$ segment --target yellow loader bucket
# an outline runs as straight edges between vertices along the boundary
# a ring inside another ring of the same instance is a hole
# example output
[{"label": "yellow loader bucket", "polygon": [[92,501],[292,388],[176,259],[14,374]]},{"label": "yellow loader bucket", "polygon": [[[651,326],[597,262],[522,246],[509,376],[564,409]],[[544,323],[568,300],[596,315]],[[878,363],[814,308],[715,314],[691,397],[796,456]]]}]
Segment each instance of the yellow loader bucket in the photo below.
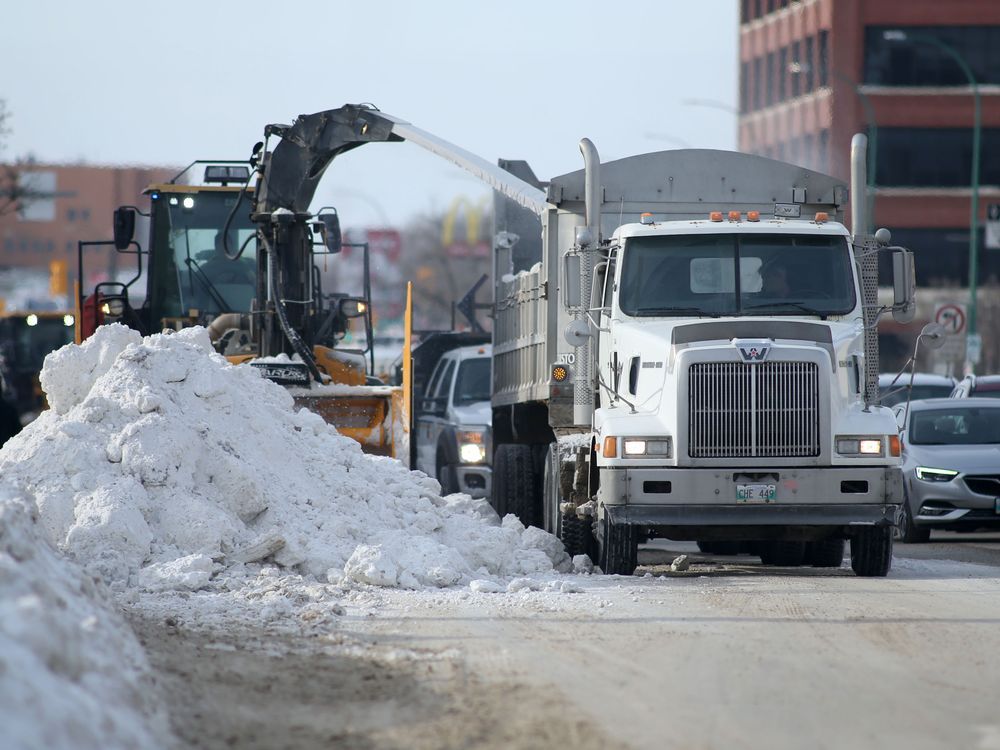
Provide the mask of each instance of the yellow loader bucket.
[{"label": "yellow loader bucket", "polygon": [[395,457],[408,456],[408,441],[404,435],[405,421],[402,417],[403,395],[401,388],[383,386],[340,387],[339,393],[327,395],[294,396],[295,405],[309,409],[334,426],[338,432],[359,442],[366,453]]}]

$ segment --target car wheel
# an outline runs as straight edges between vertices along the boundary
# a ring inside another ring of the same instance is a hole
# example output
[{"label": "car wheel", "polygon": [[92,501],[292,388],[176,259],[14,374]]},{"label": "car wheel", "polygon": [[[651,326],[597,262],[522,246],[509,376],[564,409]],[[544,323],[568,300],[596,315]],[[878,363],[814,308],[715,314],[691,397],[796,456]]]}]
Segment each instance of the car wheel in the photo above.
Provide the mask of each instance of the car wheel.
[{"label": "car wheel", "polygon": [[917,526],[914,521],[912,515],[908,502],[904,502],[903,512],[902,512],[899,525],[895,529],[895,539],[903,543],[925,543],[929,541],[930,535],[930,529]]},{"label": "car wheel", "polygon": [[436,463],[436,477],[441,487],[442,496],[452,494],[458,491],[455,467],[447,463],[445,457],[439,452]]}]

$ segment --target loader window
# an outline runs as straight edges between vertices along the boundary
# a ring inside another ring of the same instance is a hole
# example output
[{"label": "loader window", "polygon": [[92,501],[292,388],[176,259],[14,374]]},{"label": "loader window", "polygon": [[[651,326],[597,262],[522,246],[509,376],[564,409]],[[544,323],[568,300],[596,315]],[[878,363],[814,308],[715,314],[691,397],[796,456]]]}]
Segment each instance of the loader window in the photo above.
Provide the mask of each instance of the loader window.
[{"label": "loader window", "polygon": [[816,315],[821,316],[846,314],[854,309],[856,299],[854,277],[846,238],[838,235],[735,234],[669,235],[637,237],[627,240],[623,252],[623,266],[619,302],[622,312],[634,316],[671,316]]},{"label": "loader window", "polygon": [[[238,196],[238,192],[207,189],[189,193],[160,193],[153,203],[153,239],[150,254],[151,271],[150,292],[153,320],[172,317],[186,317],[192,308],[211,316],[224,312],[249,312],[252,298],[256,295],[256,246],[252,239],[239,260],[228,260],[223,253],[221,231]],[[229,254],[235,254],[254,230],[247,211],[237,211],[233,218],[229,235]]]}]

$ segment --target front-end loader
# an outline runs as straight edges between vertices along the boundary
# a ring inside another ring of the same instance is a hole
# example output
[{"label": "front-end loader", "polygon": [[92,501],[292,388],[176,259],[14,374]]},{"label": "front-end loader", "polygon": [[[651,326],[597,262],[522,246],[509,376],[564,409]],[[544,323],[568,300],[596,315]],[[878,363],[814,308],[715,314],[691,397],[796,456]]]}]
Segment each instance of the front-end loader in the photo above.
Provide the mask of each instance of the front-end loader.
[{"label": "front-end loader", "polygon": [[[315,218],[304,209],[294,216],[271,222],[260,221],[259,187],[245,162],[198,161],[169,182],[147,187],[148,212],[127,205],[115,210],[113,244],[118,252],[136,255],[138,271],[129,282],[101,281],[85,299],[79,294],[82,339],[103,323],[121,322],[145,334],[193,325],[206,325],[215,349],[235,363],[249,363],[266,376],[288,387],[297,404],[318,413],[342,433],[359,441],[366,452],[396,457],[408,455],[408,421],[404,414],[403,388],[382,385],[371,375],[367,350],[348,349],[342,345],[348,332],[363,324],[369,349],[372,341],[370,287],[367,277],[362,297],[324,291],[317,259],[341,251],[339,219],[334,210],[324,210]],[[196,164],[205,164],[204,185],[184,184],[179,179]],[[149,230],[145,248],[135,240],[137,217],[148,218]],[[145,280],[145,299],[133,305],[133,297]],[[83,279],[83,246],[100,243],[81,243],[79,279]]]}]

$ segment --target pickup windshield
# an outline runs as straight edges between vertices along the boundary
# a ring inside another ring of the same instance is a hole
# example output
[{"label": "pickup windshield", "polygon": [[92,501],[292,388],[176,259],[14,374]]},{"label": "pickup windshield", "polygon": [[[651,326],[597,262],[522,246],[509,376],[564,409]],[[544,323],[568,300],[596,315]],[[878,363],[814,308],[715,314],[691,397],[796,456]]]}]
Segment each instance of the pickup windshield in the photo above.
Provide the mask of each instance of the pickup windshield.
[{"label": "pickup windshield", "polygon": [[456,379],[453,400],[455,405],[464,405],[484,401],[489,401],[491,397],[490,389],[491,359],[485,358],[468,359],[461,362]]},{"label": "pickup windshield", "polygon": [[619,305],[625,314],[633,316],[670,316],[813,315],[821,317],[846,314],[855,308],[855,289],[846,237],[832,235],[729,234],[645,236],[627,239],[622,253],[623,265]]}]

